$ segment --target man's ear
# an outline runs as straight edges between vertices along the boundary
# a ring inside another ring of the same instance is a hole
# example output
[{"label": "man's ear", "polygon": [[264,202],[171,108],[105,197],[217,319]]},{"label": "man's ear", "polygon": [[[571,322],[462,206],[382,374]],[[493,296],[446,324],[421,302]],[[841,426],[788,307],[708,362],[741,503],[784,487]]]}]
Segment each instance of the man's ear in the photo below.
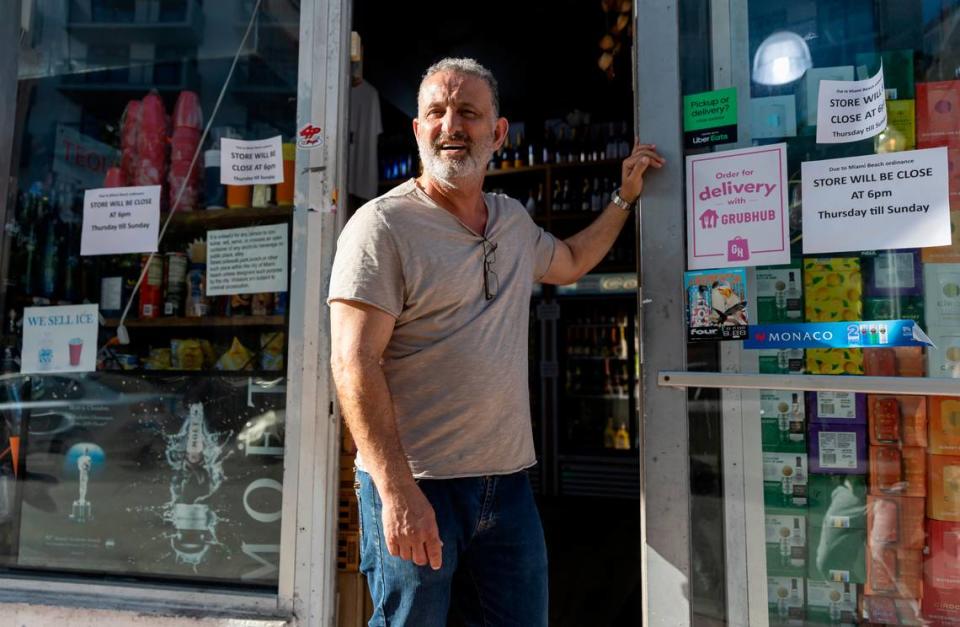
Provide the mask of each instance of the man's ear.
[{"label": "man's ear", "polygon": [[509,124],[507,119],[501,116],[496,123],[494,131],[494,149],[498,151],[507,138],[509,131]]},{"label": "man's ear", "polygon": [[412,126],[415,137],[415,138],[418,137],[419,120],[416,117],[412,119]]}]

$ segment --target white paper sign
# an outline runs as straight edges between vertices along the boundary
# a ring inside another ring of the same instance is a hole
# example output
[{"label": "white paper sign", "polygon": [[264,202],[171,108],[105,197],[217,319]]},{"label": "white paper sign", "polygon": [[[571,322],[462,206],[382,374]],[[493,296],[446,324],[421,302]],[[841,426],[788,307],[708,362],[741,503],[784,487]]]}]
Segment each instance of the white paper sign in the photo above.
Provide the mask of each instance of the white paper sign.
[{"label": "white paper sign", "polygon": [[883,69],[882,66],[875,76],[860,81],[847,81],[821,80],[819,84],[817,123],[817,143],[844,143],[857,141],[872,137],[882,132],[887,125]]},{"label": "white paper sign", "polygon": [[207,296],[260,293],[265,292],[285,292],[287,288],[288,256],[288,228],[286,224],[213,231],[208,231],[206,291]]},{"label": "white paper sign", "polygon": [[21,373],[90,372],[96,369],[98,321],[98,304],[24,308],[23,323],[23,336],[21,360]]},{"label": "white paper sign", "polygon": [[781,264],[790,263],[789,236],[789,211],[786,188],[787,178],[786,143],[689,156],[686,160],[687,178],[687,205],[688,270],[701,269]]},{"label": "white paper sign", "polygon": [[802,163],[803,233],[803,254],[911,248],[949,245],[951,237],[947,177],[948,171],[947,148],[941,147],[918,150]]},{"label": "white paper sign", "polygon": [[86,190],[84,195],[83,222],[81,237],[81,256],[156,252],[158,241],[161,185],[149,186],[106,188]]},{"label": "white paper sign", "polygon": [[248,141],[228,138],[221,138],[221,167],[220,180],[221,184],[234,185],[275,184],[284,183],[282,148],[282,139],[280,135],[268,139]]}]

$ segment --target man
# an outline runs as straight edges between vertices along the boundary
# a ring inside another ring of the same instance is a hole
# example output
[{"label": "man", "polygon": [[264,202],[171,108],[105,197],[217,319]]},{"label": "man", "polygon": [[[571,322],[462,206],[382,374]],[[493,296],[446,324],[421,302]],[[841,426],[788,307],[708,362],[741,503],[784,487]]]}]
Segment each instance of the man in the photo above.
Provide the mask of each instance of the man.
[{"label": "man", "polygon": [[427,70],[418,91],[418,116],[413,122],[424,173],[360,208],[341,233],[330,286],[333,374],[345,420],[356,442],[361,526],[361,570],[366,574],[375,607],[371,625],[444,626],[452,602],[467,624],[530,627],[547,624],[546,556],[542,529],[525,470],[535,464],[527,384],[527,333],[532,282],[573,283],[603,259],[629,217],[642,188],[644,170],[664,164],[652,145],[637,144],[622,166],[622,185],[616,200],[588,228],[561,242],[535,225],[517,200],[481,192],[487,162],[508,136],[508,121],[500,116],[496,81],[488,70],[472,59],[444,59]]}]

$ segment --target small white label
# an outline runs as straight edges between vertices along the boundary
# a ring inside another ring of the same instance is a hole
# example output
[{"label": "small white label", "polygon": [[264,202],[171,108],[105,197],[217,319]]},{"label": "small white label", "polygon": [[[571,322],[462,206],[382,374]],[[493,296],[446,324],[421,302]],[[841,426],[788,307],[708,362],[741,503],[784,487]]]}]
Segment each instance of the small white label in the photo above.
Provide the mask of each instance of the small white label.
[{"label": "small white label", "polygon": [[220,183],[226,185],[280,184],[284,182],[282,148],[282,139],[279,135],[268,139],[248,141],[226,138],[221,139],[221,162]]},{"label": "small white label", "polygon": [[118,276],[116,277],[109,277],[101,279],[100,308],[104,311],[119,311],[122,305],[122,291],[123,277]]},{"label": "small white label", "polygon": [[834,432],[821,431],[819,435],[819,462],[821,468],[830,469],[855,469],[857,465],[857,432]]},{"label": "small white label", "polygon": [[856,398],[854,393],[846,392],[817,392],[817,414],[819,418],[852,419],[856,419]]}]

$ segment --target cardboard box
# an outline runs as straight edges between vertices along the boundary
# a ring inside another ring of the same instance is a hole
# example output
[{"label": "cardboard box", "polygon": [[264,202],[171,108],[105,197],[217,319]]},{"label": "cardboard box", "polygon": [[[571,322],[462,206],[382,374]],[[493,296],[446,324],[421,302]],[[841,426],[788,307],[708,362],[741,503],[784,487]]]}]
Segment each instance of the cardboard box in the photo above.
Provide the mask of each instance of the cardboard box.
[{"label": "cardboard box", "polygon": [[960,211],[960,207],[953,207],[950,214],[952,241],[951,245],[925,248],[921,249],[921,259],[925,264],[934,263],[960,263]]},{"label": "cardboard box", "polygon": [[871,297],[884,296],[920,296],[923,292],[923,271],[918,248],[908,250],[882,251],[866,251],[860,256],[864,278],[864,294]]},{"label": "cardboard box", "polygon": [[895,597],[919,600],[922,595],[923,553],[922,549],[900,549],[884,545],[869,545],[867,553],[867,581],[864,594]]},{"label": "cardboard box", "polygon": [[864,297],[863,302],[864,320],[912,320],[925,328],[924,301],[923,296],[889,296],[885,297]]},{"label": "cardboard box", "polygon": [[805,373],[805,351],[802,349],[768,349],[757,351],[759,363],[758,369],[760,374],[801,374]]},{"label": "cardboard box", "polygon": [[762,447],[764,451],[777,451],[807,453],[805,411],[802,392],[795,392],[771,390],[761,390],[760,394]]},{"label": "cardboard box", "polygon": [[767,575],[802,577],[806,574],[807,545],[806,516],[795,512],[786,512],[782,513],[768,509],[765,513],[765,538],[767,561]]},{"label": "cardboard box", "polygon": [[934,627],[960,624],[960,591],[951,589],[943,589],[928,585],[924,587],[924,596],[922,600],[922,609],[923,617],[934,622]]},{"label": "cardboard box", "polygon": [[862,600],[863,607],[862,612],[863,618],[876,625],[888,625],[919,626],[923,624],[920,617],[920,601],[916,599],[905,599],[882,596],[873,596],[863,595]]},{"label": "cardboard box", "polygon": [[807,482],[808,470],[807,457],[806,453],[784,452],[762,452],[763,464],[764,500],[766,507],[806,508],[807,502]]},{"label": "cardboard box", "polygon": [[876,446],[870,445],[869,462],[870,494],[877,495],[904,496],[926,496],[926,449],[918,447]]},{"label": "cardboard box", "polygon": [[867,500],[868,542],[871,547],[885,545],[900,549],[923,549],[925,545],[926,500],[921,497],[906,497],[876,496],[870,495]]},{"label": "cardboard box", "polygon": [[929,455],[929,497],[927,501],[927,514],[930,519],[952,522],[960,522],[960,456],[946,455]]},{"label": "cardboard box", "polygon": [[930,327],[926,333],[937,348],[927,347],[927,369],[930,377],[945,378],[960,378],[960,327]]},{"label": "cardboard box", "polygon": [[928,442],[927,409],[926,398],[919,396],[891,395],[871,395],[868,398],[869,436],[872,445],[899,445],[909,447],[926,447]]},{"label": "cardboard box", "polygon": [[947,146],[960,144],[960,81],[921,82],[916,84],[917,141],[919,145],[934,146],[932,145]]},{"label": "cardboard box", "polygon": [[927,396],[928,410],[928,438],[929,442],[928,451],[933,454],[960,455],[960,397]]},{"label": "cardboard box", "polygon": [[806,392],[807,412],[810,423],[830,423],[867,424],[867,408],[866,395],[847,392],[818,392],[814,393]]},{"label": "cardboard box", "polygon": [[803,259],[803,271],[805,306],[805,318],[807,322],[860,321],[862,317],[863,282],[861,272],[861,263],[859,257],[821,257]]},{"label": "cardboard box", "polygon": [[862,528],[818,528],[810,527],[808,531],[808,577],[812,579],[861,584],[866,582],[866,567],[867,531]]},{"label": "cardboard box", "polygon": [[796,322],[802,322],[804,313],[803,306],[803,290],[802,271],[799,263],[787,266],[771,266],[757,267],[756,272],[757,318],[759,323]]},{"label": "cardboard box", "polygon": [[834,528],[839,529],[866,529],[866,513],[867,479],[865,475],[836,474],[810,474],[808,481],[808,521],[810,529]]},{"label": "cardboard box", "polygon": [[925,558],[924,570],[925,576],[925,589],[931,586],[944,590],[952,590],[958,598],[958,607],[960,607],[960,523],[929,520],[927,524],[929,553]]},{"label": "cardboard box", "polygon": [[863,349],[864,368],[864,374],[870,376],[888,376],[921,377],[925,375],[925,356],[922,347],[911,347],[875,348],[869,348]]},{"label": "cardboard box", "polygon": [[813,625],[855,624],[857,620],[858,584],[827,581],[819,581],[807,579],[807,597],[806,620]]},{"label": "cardboard box", "polygon": [[863,362],[862,349],[846,348],[842,349],[806,349],[806,369],[808,374],[840,374],[859,375],[863,374]]},{"label": "cardboard box", "polygon": [[768,590],[768,610],[773,624],[798,624],[805,620],[804,610],[805,606],[805,580],[801,577],[791,577],[767,576]]},{"label": "cardboard box", "polygon": [[931,327],[960,327],[960,263],[938,263],[925,265],[923,269],[925,286],[924,295],[924,303],[927,325]]},{"label": "cardboard box", "polygon": [[868,467],[867,458],[867,437],[866,428],[862,425],[815,423],[810,425],[809,459],[810,471],[817,473],[832,473],[837,474],[846,473],[858,475],[865,473]]},{"label": "cardboard box", "polygon": [[856,53],[855,60],[857,80],[862,80],[873,77],[882,67],[884,75],[884,84],[887,99],[893,101],[900,99],[911,99],[915,97],[914,60],[914,51],[910,48],[877,52]]}]

